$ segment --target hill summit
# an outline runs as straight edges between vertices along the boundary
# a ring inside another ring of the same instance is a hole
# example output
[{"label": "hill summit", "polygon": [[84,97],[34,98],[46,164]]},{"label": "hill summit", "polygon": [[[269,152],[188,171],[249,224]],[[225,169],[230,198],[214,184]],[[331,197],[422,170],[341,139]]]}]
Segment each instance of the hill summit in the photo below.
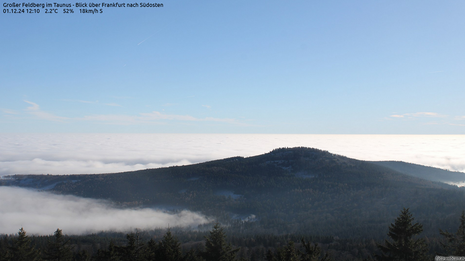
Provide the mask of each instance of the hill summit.
[{"label": "hill summit", "polygon": [[424,223],[426,233],[437,233],[439,227],[446,228],[453,225],[465,205],[463,189],[411,176],[377,164],[353,159],[312,148],[297,147],[276,149],[266,154],[250,157],[236,157],[189,165],[111,174],[85,175],[17,175],[2,184],[35,188],[61,194],[69,194],[89,198],[106,199],[121,207],[141,207],[162,208],[169,211],[177,211],[184,209],[200,212],[219,221],[233,225],[247,226],[249,232],[279,233],[312,232],[312,234],[364,237],[384,235],[388,224],[402,208],[407,207]]}]

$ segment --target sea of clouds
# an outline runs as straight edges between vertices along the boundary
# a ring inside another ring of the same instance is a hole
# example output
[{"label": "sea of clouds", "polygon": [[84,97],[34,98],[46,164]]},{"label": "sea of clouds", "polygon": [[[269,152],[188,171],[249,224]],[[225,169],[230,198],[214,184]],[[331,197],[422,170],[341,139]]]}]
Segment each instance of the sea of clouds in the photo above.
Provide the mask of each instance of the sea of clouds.
[{"label": "sea of clouds", "polygon": [[[236,156],[252,156],[262,154],[280,147],[294,147],[301,146],[317,148],[356,159],[376,161],[383,160],[395,160],[409,162],[451,170],[465,172],[465,135],[313,135],[209,134],[0,134],[0,176],[16,174],[74,174],[107,173],[189,164]],[[0,187],[0,233],[15,233],[23,226],[28,233],[41,234],[50,234],[58,228],[62,229],[67,234],[79,234],[104,230],[128,231],[135,228],[146,229],[171,226],[194,226],[207,222],[207,218],[199,214],[185,211],[175,215],[151,209],[116,209],[106,202],[69,196],[65,196],[11,187]]]},{"label": "sea of clouds", "polygon": [[268,152],[276,148],[301,146],[317,148],[360,160],[396,160],[442,168],[449,170],[465,172],[465,135],[327,135],[227,134],[0,134],[0,176],[15,174],[81,174],[118,172],[196,163],[236,156],[252,156]]}]

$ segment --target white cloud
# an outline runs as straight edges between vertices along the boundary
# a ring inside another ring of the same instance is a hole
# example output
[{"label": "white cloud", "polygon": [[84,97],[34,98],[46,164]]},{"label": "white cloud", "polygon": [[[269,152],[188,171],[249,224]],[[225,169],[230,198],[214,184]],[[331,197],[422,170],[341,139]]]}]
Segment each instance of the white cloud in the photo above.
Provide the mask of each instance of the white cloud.
[{"label": "white cloud", "polygon": [[184,210],[177,214],[171,214],[149,208],[135,209],[120,209],[112,207],[107,201],[88,199],[71,196],[56,195],[45,192],[40,192],[14,187],[0,187],[0,232],[8,234],[16,233],[20,227],[24,227],[28,234],[51,234],[58,228],[62,229],[65,234],[81,234],[109,230],[126,232],[136,228],[143,229],[151,229],[170,226],[195,226],[208,221],[205,217],[199,214]]},{"label": "white cloud", "polygon": [[55,115],[41,110],[39,105],[33,102],[32,102],[25,100],[23,101],[29,104],[33,106],[31,106],[26,108],[26,112],[37,117],[41,119],[52,121],[63,121],[68,119],[68,118]]},{"label": "white cloud", "polygon": [[234,124],[242,124],[233,119],[223,118],[214,118],[210,117],[202,118],[197,118],[189,115],[185,115],[167,114],[156,111],[148,113],[140,113],[139,116],[127,115],[95,115],[85,116],[79,120],[92,121],[103,122],[113,124],[120,124],[124,125],[133,124],[161,124],[165,121],[177,121],[200,122],[220,122]]},{"label": "white cloud", "polygon": [[[179,165],[183,165],[236,156],[252,156],[268,152],[275,148],[301,146],[318,148],[353,158],[364,160],[398,160],[447,169],[465,172],[465,135],[325,135],[229,134],[0,134],[0,176],[10,174],[79,174],[116,172]],[[9,187],[0,187],[0,233],[16,233],[21,226],[29,233],[50,234],[58,228],[69,234],[77,234],[92,231],[114,229],[128,230],[132,228],[148,228],[181,225],[193,225],[204,222],[205,218],[195,213],[183,212],[179,215],[171,215],[148,209],[117,210],[111,207],[104,202],[67,196],[61,196]]]},{"label": "white cloud", "polygon": [[0,108],[0,112],[1,111],[6,114],[10,114],[15,115],[20,113],[14,110]]},{"label": "white cloud", "polygon": [[416,113],[409,113],[392,115],[389,117],[396,118],[400,118],[417,117],[448,117],[447,115],[443,115],[433,112],[418,112]]},{"label": "white cloud", "polygon": [[[161,112],[155,111],[148,113],[141,113],[138,115],[124,115],[112,114],[90,115],[78,118],[69,118],[57,116],[50,113],[45,112],[41,110],[39,105],[33,102],[27,101],[24,102],[31,104],[32,106],[26,108],[26,111],[30,114],[35,116],[41,119],[53,121],[62,121],[66,120],[73,121],[89,121],[100,122],[108,124],[124,125],[135,124],[163,124],[162,121],[178,121],[201,122],[217,122],[244,125],[234,119],[224,118],[216,118],[210,117],[202,118],[198,118],[188,115],[166,114]],[[113,103],[108,103],[107,106],[120,106],[119,104]],[[91,103],[95,103],[93,102],[80,101],[78,102]]]},{"label": "white cloud", "polygon": [[0,134],[0,176],[12,174],[77,174],[118,172],[178,165],[183,165],[236,156],[252,156],[268,152],[279,147],[291,147],[302,146],[318,148],[357,159],[368,160],[398,160],[465,172],[465,135],[308,135],[214,134],[27,134]]}]

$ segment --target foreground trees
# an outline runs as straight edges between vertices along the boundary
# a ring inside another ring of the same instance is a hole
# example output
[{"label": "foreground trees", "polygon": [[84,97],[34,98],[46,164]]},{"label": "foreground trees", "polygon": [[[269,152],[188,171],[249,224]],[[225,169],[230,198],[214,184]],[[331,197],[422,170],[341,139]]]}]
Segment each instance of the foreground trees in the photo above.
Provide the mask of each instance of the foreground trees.
[{"label": "foreground trees", "polygon": [[447,242],[442,244],[445,249],[446,253],[451,255],[458,256],[465,256],[465,213],[463,210],[462,213],[460,220],[460,224],[458,229],[456,233],[454,234],[440,230],[440,234],[445,237],[446,241]]},{"label": "foreground trees", "polygon": [[[61,230],[57,229],[53,236],[38,236],[28,237],[22,227],[16,235],[4,236],[0,239],[0,261],[33,260],[37,261],[58,260],[83,261],[102,260],[121,261],[125,260],[138,261],[209,261],[213,260],[218,261],[327,261],[331,260],[327,252],[336,260],[371,260],[376,252],[376,260],[427,260],[428,250],[425,240],[416,238],[423,230],[422,224],[415,223],[409,209],[403,209],[400,214],[389,227],[388,238],[381,246],[373,240],[363,242],[329,237],[318,237],[290,235],[249,235],[242,237],[234,236],[234,230],[228,231],[232,244],[228,242],[224,231],[219,224],[215,225],[210,232],[200,231],[179,231],[180,241],[170,231],[161,230],[156,234],[136,232],[126,235],[118,233],[119,237],[111,237],[107,236],[87,238],[83,241],[76,240],[79,236],[64,236]],[[440,230],[440,234],[445,238],[427,238],[430,249],[430,261],[434,253],[442,253],[441,242],[448,255],[463,256],[465,252],[465,212],[463,212],[460,221],[459,227],[456,233],[451,233]],[[242,247],[239,251],[233,245]],[[314,244],[310,242],[320,242]]]},{"label": "foreground trees", "polygon": [[404,208],[394,223],[390,225],[388,235],[392,240],[385,240],[385,245],[378,245],[383,254],[377,256],[377,260],[392,260],[419,261],[427,259],[428,248],[424,239],[415,239],[414,237],[423,231],[423,226],[418,223],[413,223],[414,219],[408,209]]},{"label": "foreground trees", "polygon": [[65,239],[62,233],[62,230],[58,229],[54,232],[54,239],[48,242],[47,246],[44,252],[44,259],[50,261],[71,261],[73,257],[73,255],[70,247],[69,246],[69,241]]},{"label": "foreground trees", "polygon": [[294,241],[289,241],[287,245],[282,248],[278,249],[278,250],[274,255],[272,252],[268,252],[267,257],[267,261],[330,261],[332,260],[327,253],[323,255],[320,248],[315,244],[310,243],[312,242],[307,242],[303,239],[301,239],[301,243],[304,251],[299,251],[301,250],[296,249]]},{"label": "foreground trees", "polygon": [[31,245],[30,239],[26,235],[26,230],[25,232],[23,228],[21,228],[18,233],[18,237],[14,239],[13,244],[9,249],[9,253],[8,254],[4,256],[4,260],[29,261],[34,261],[39,260],[39,251],[35,250]]},{"label": "foreground trees", "polygon": [[206,261],[234,261],[236,254],[239,249],[233,249],[230,243],[226,243],[226,236],[219,224],[217,223],[214,227],[209,236],[205,238],[206,240],[205,247],[205,251],[202,255]]}]

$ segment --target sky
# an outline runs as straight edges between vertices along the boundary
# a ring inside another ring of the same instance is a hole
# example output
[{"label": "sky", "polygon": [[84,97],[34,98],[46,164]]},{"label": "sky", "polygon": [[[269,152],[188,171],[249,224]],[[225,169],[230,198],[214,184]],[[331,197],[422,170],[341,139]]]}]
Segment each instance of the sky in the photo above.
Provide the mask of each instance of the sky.
[{"label": "sky", "polygon": [[[465,2],[460,0],[437,1],[423,0],[399,1],[386,0],[328,1],[258,1],[166,0],[160,8],[103,8],[103,14],[81,14],[75,6],[73,14],[63,14],[60,7],[57,14],[46,14],[43,8],[39,14],[18,14],[0,13],[0,51],[0,133],[216,133],[323,134],[465,134],[465,51],[465,18],[463,14]],[[13,1],[2,0],[2,9],[7,4]]]},{"label": "sky", "polygon": [[[0,124],[0,178],[13,174],[68,174],[105,173],[190,164],[234,156],[252,156],[268,152],[278,147],[307,146],[362,160],[399,160],[457,171],[465,172],[465,85],[465,32],[464,0],[403,0],[266,1],[160,0],[164,7],[152,8],[103,8],[99,14],[82,13],[74,6],[73,13],[63,14],[63,8],[57,8],[57,15],[39,7],[40,13],[11,13],[10,0],[0,0]],[[187,211],[172,215],[151,209],[114,209],[111,203],[9,187],[0,187],[0,233],[15,233],[22,225],[28,233],[51,234],[59,226],[67,235],[99,230],[165,227],[169,225],[194,226],[208,221],[209,217]],[[24,2],[46,3],[41,0]],[[59,3],[76,3],[66,0]]]}]

